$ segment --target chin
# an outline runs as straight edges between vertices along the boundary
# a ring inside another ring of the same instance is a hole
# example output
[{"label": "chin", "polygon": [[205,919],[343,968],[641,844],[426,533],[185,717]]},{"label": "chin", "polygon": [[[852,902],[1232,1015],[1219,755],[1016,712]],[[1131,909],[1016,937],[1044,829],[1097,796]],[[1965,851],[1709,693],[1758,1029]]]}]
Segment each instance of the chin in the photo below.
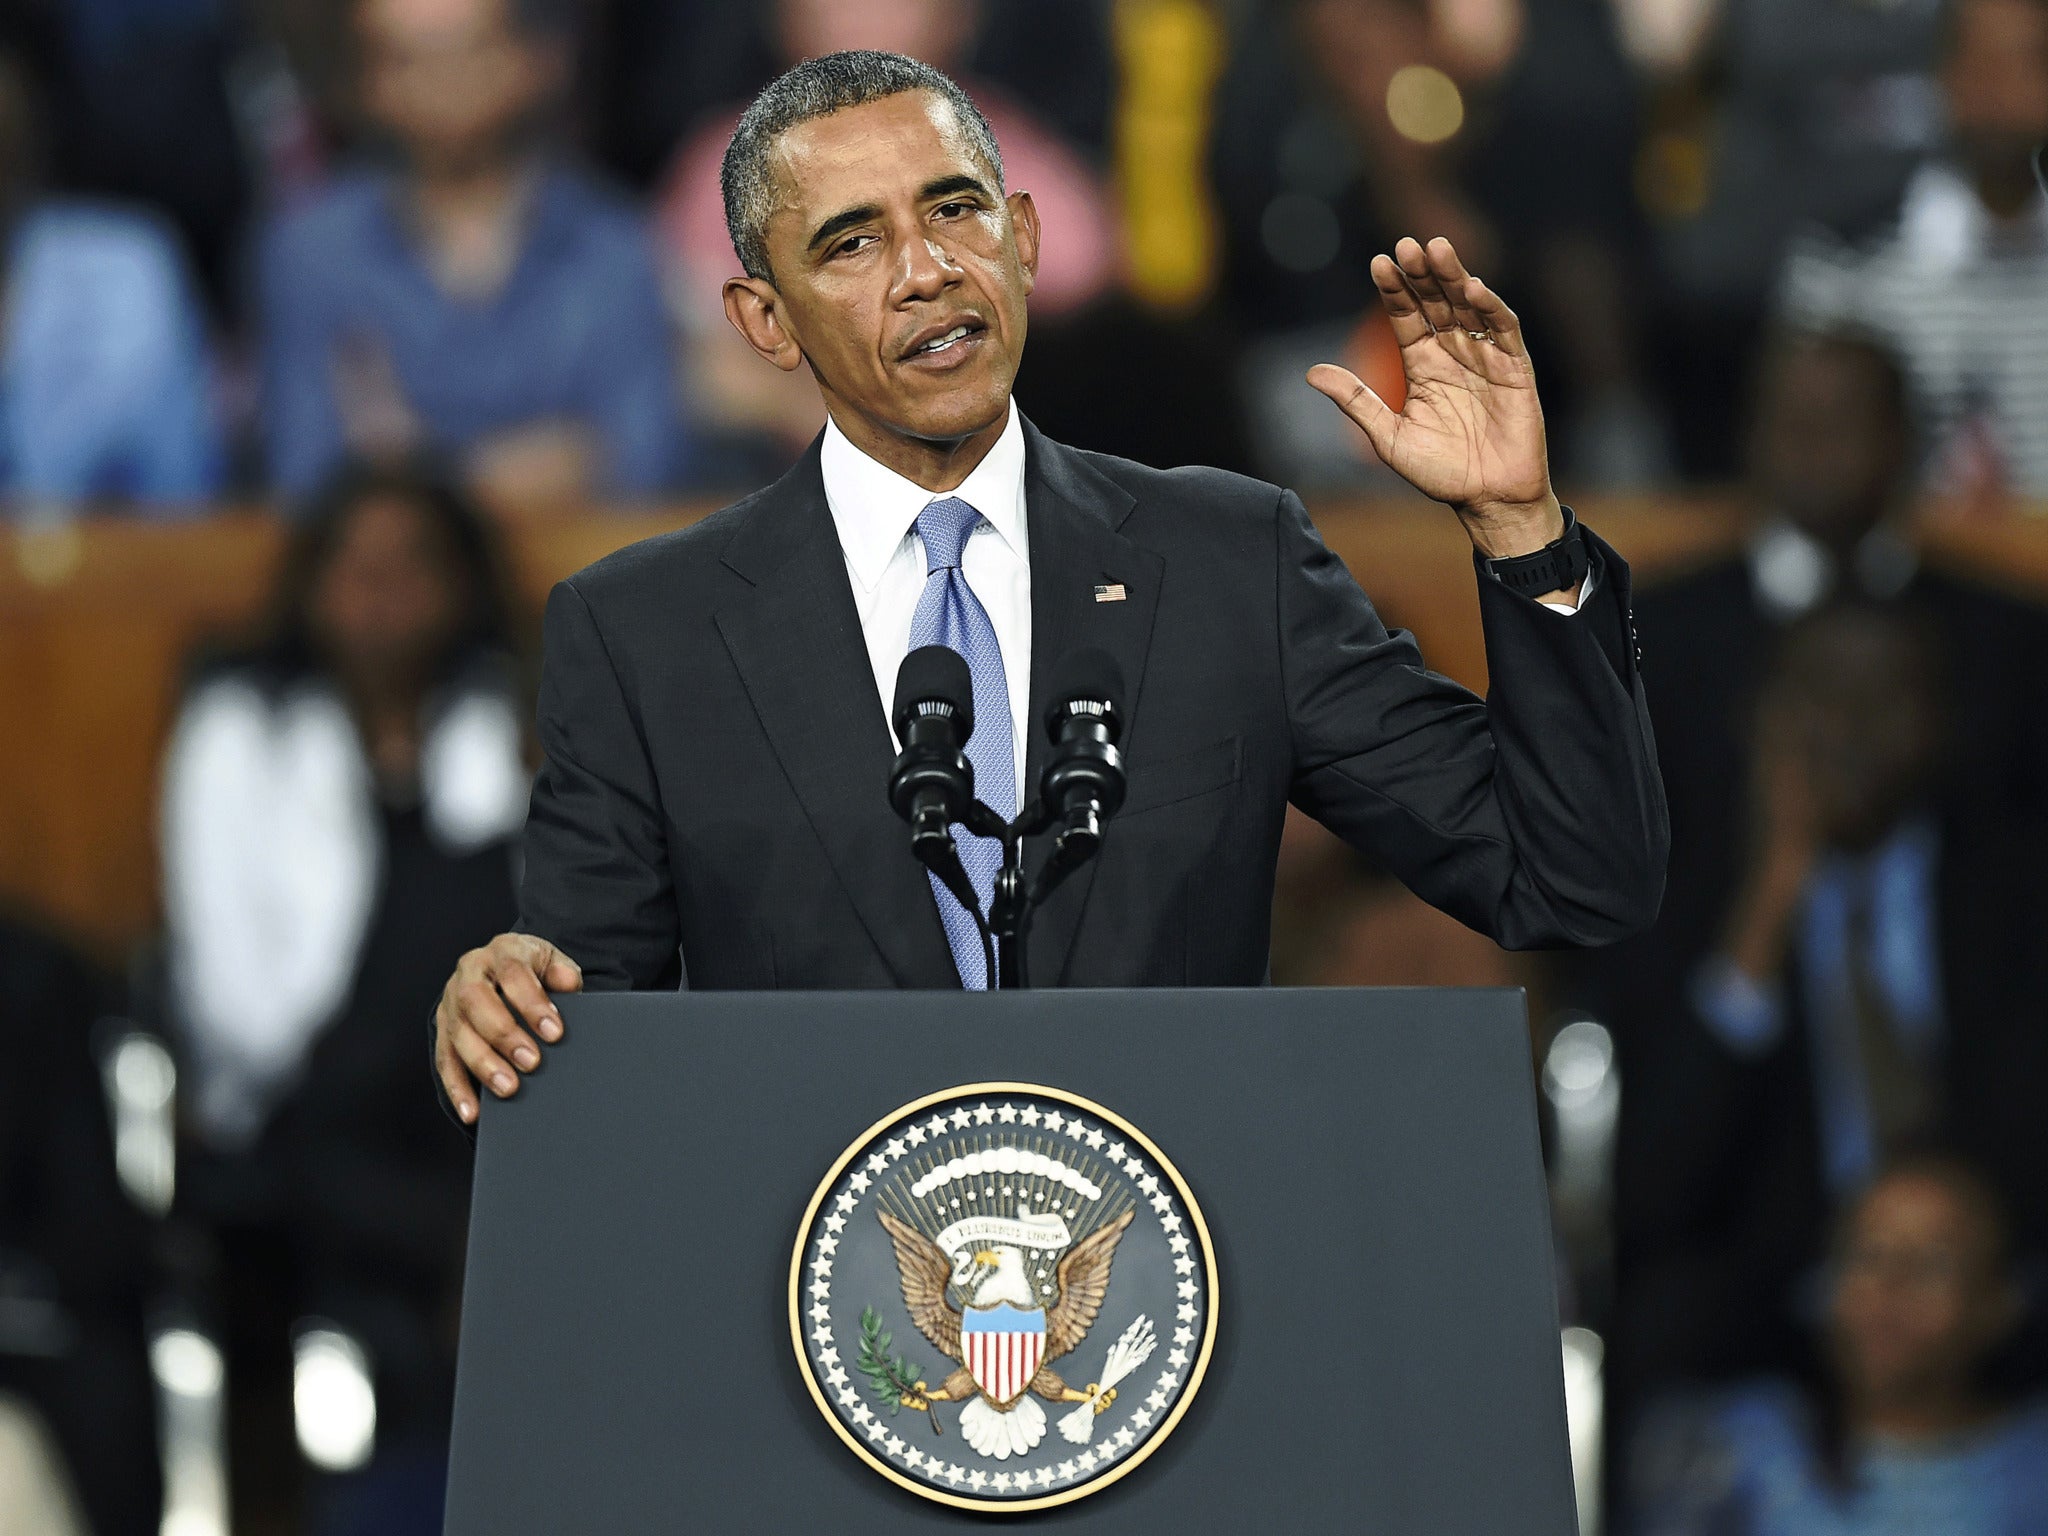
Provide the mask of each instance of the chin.
[{"label": "chin", "polygon": [[966,438],[1002,420],[1008,406],[1008,390],[956,391],[942,398],[907,403],[901,418],[907,431],[916,437],[941,442]]}]

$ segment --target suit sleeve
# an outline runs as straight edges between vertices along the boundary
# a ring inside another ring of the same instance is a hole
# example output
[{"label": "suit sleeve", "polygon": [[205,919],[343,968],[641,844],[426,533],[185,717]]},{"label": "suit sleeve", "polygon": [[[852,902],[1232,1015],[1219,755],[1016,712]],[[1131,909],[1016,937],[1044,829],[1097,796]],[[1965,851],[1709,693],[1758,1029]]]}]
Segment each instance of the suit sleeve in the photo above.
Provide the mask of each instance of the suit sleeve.
[{"label": "suit sleeve", "polygon": [[536,781],[524,837],[519,929],[546,938],[582,966],[586,987],[605,990],[673,988],[680,978],[679,921],[659,797],[648,752],[595,617],[581,592],[567,580],[552,589],[545,616],[537,731],[545,760]]},{"label": "suit sleeve", "polygon": [[1426,669],[1412,637],[1385,629],[1365,594],[1317,534],[1298,499],[1288,491],[1278,509],[1277,605],[1281,667],[1294,750],[1293,801],[1389,870],[1420,896],[1509,948],[1610,943],[1648,926],[1660,903],[1669,838],[1665,801],[1629,624],[1627,566],[1604,542],[1585,533],[1599,575],[1586,608],[1565,619],[1480,572],[1480,604],[1492,684],[1487,700]]}]

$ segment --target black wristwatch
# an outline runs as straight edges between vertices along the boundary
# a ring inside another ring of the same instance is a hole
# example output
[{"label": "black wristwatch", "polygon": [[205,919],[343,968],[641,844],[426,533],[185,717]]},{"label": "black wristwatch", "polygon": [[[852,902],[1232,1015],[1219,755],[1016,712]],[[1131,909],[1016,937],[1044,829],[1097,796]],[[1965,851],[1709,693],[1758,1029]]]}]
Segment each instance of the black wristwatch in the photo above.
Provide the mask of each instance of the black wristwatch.
[{"label": "black wristwatch", "polygon": [[1489,559],[1486,563],[1490,572],[1512,590],[1531,597],[1558,590],[1578,590],[1591,562],[1575,515],[1569,506],[1562,506],[1565,528],[1563,534],[1540,550],[1526,555]]}]

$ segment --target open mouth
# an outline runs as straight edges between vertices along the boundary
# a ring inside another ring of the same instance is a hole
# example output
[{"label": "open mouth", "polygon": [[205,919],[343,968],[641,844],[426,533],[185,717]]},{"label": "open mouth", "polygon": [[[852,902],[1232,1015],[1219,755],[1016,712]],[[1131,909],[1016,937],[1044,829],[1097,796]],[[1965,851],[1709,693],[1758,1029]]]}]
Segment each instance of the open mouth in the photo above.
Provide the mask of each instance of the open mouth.
[{"label": "open mouth", "polygon": [[986,331],[986,325],[978,319],[969,318],[928,336],[908,350],[905,355],[906,360],[940,358],[964,350]]}]

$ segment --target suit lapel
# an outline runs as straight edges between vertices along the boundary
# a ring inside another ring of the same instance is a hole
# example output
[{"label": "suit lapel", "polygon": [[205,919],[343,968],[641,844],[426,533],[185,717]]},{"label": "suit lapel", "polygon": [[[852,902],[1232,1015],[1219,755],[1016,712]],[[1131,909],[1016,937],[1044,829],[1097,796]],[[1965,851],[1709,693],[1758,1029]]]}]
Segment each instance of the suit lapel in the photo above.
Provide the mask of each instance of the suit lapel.
[{"label": "suit lapel", "polygon": [[894,748],[879,700],[841,549],[824,494],[817,442],[796,467],[759,496],[724,553],[724,563],[753,584],[753,591],[720,609],[715,619],[764,732],[862,925],[902,988],[957,988],[958,978],[925,872],[910,853],[908,830],[887,801],[886,784]]},{"label": "suit lapel", "polygon": [[[1051,705],[1051,672],[1061,657],[1078,647],[1097,646],[1116,658],[1124,676],[1124,741],[1128,743],[1138,725],[1146,663],[1164,564],[1159,554],[1132,543],[1117,530],[1136,505],[1132,495],[1079,454],[1044,437],[1026,421],[1026,498],[1030,548],[1033,637],[1024,801],[1033,799],[1050,750],[1043,722]],[[1093,862],[1070,877],[1053,901],[1038,913],[1028,947],[1031,976],[1042,985],[1063,984],[1093,875]],[[1048,837],[1031,850],[1026,866],[1036,872],[1051,849]],[[1121,600],[1098,601],[1097,586],[1123,589]]]}]

